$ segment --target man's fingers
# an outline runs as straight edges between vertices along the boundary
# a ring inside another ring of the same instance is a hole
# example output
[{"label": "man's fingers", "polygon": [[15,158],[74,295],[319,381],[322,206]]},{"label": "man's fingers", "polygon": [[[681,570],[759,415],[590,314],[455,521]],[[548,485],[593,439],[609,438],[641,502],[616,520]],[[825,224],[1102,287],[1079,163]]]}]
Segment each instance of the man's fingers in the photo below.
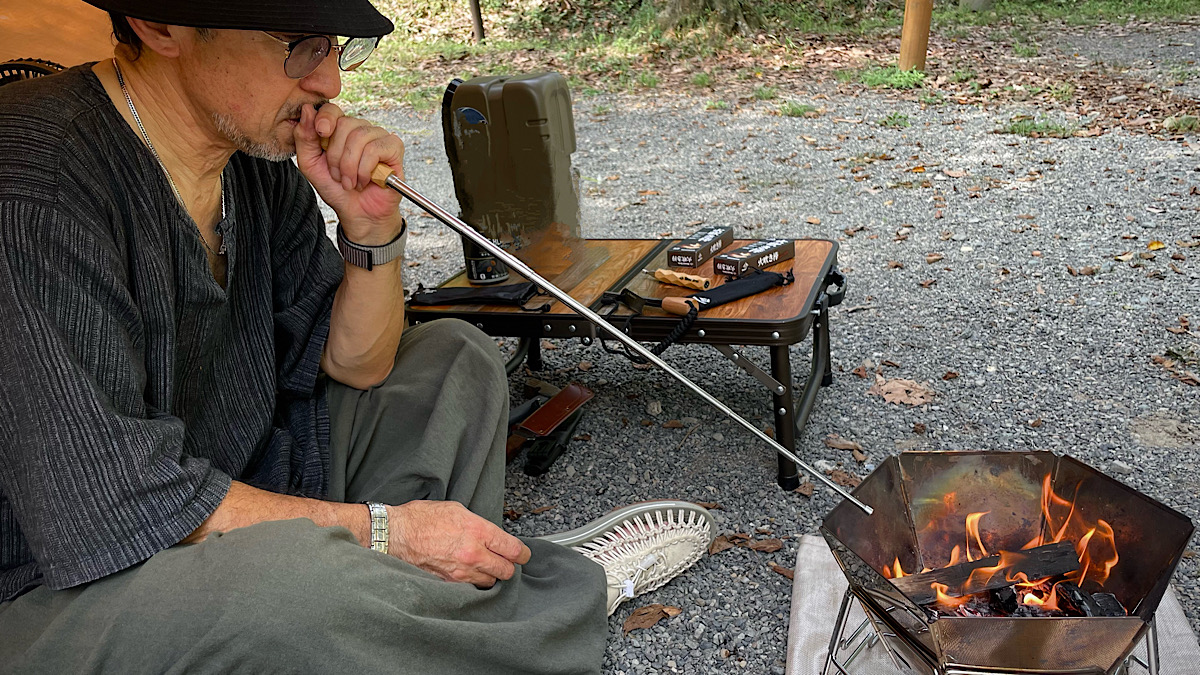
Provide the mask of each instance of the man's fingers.
[{"label": "man's fingers", "polygon": [[316,133],[323,138],[328,138],[333,135],[338,123],[338,118],[343,117],[344,113],[341,108],[335,104],[326,102],[317,112],[315,123]]},{"label": "man's fingers", "polygon": [[486,544],[490,551],[512,563],[521,564],[527,563],[531,556],[531,551],[520,539],[497,528]]}]

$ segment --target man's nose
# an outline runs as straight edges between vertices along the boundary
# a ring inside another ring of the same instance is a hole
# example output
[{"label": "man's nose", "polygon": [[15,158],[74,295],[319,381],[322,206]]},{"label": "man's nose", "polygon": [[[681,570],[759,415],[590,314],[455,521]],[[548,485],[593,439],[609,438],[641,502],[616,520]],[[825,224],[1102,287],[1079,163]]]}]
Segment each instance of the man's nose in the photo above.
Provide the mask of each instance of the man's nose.
[{"label": "man's nose", "polygon": [[335,52],[328,56],[308,75],[301,79],[300,84],[305,91],[311,92],[327,100],[335,99],[339,95],[341,87],[341,72],[338,65],[339,54]]}]

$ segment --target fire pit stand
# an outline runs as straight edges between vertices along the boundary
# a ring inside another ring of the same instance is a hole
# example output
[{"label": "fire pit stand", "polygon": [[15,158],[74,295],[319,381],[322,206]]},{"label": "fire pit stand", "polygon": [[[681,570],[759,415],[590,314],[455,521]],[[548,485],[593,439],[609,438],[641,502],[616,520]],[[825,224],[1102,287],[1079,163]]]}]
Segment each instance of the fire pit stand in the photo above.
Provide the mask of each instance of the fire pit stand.
[{"label": "fire pit stand", "polygon": [[[1074,459],[1047,452],[905,452],[887,459],[855,489],[854,496],[875,508],[871,515],[845,501],[830,512],[819,529],[849,584],[831,640],[824,675],[851,675],[848,665],[874,642],[881,640],[898,672],[920,675],[1159,675],[1155,613],[1195,527],[1186,516]],[[1014,569],[1050,559],[1067,569],[1014,577]],[[860,605],[868,619],[847,633],[852,599]],[[1146,660],[1130,657],[1142,643],[1146,646]],[[1109,602],[1113,611],[1092,611]]]},{"label": "fire pit stand", "polygon": [[[822,675],[855,675],[854,662],[879,643],[900,675],[941,675],[936,666],[916,658],[911,652],[907,659],[904,655],[906,650],[900,645],[894,644],[899,637],[882,626],[865,604],[858,603],[866,616],[850,631],[853,593],[848,587],[843,596],[830,641]],[[1146,653],[1146,660],[1131,651],[1112,675],[1159,675],[1158,634],[1153,618],[1142,640]],[[943,675],[999,675],[1000,671],[975,669],[949,664]],[[1081,671],[1090,675],[1101,671]],[[1034,671],[1016,671],[1026,675]],[[1065,671],[1058,671],[1055,675],[1059,675]],[[912,658],[917,664],[909,663]]]}]

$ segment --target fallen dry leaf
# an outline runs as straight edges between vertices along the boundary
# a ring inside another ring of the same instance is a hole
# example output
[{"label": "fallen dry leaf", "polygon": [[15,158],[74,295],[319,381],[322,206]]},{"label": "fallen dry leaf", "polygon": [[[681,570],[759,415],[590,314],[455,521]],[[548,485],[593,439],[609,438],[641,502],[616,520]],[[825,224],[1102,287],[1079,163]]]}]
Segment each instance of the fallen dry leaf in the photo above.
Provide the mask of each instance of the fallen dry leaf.
[{"label": "fallen dry leaf", "polygon": [[664,422],[662,425],[663,428],[672,429],[676,429],[683,428],[684,424],[679,420],[674,419]]},{"label": "fallen dry leaf", "polygon": [[862,379],[868,378],[869,374],[865,367],[860,365],[850,372]]},{"label": "fallen dry leaf", "polygon": [[661,193],[656,190],[641,190],[636,193],[640,196],[647,196],[660,195]]},{"label": "fallen dry leaf", "polygon": [[1127,251],[1122,253],[1115,256],[1114,257],[1115,260],[1123,262],[1128,262],[1132,260],[1135,254],[1131,251]]},{"label": "fallen dry leaf", "polygon": [[649,628],[657,624],[662,619],[678,615],[682,610],[657,603],[635,609],[623,624],[623,630],[626,635],[633,630]]},{"label": "fallen dry leaf", "polygon": [[843,450],[862,451],[862,446],[856,442],[842,438],[837,434],[831,434],[824,440],[824,444],[828,447]]},{"label": "fallen dry leaf", "polygon": [[1043,420],[1040,418],[1036,418],[1038,419],[1033,420],[1029,423],[1030,427],[1037,428],[1041,427],[1043,424]]},{"label": "fallen dry leaf", "polygon": [[941,379],[947,381],[958,378],[959,377],[959,373],[955,371],[948,371],[944,373]]},{"label": "fallen dry leaf", "polygon": [[811,482],[806,480],[799,485],[794,491],[807,497],[811,497],[814,493],[815,489],[815,485]]},{"label": "fallen dry leaf", "polygon": [[929,288],[937,283],[937,279],[929,279],[918,283],[923,288]]},{"label": "fallen dry leaf", "polygon": [[900,261],[889,260],[887,263],[888,268],[893,269],[899,269],[904,267],[903,263],[899,262]]},{"label": "fallen dry leaf", "polygon": [[821,219],[816,217],[808,217],[806,220],[807,223],[813,225],[821,225]]},{"label": "fallen dry leaf", "polygon": [[522,514],[518,511],[514,509],[508,509],[503,512],[503,516],[505,520],[513,521],[518,520]]},{"label": "fallen dry leaf", "polygon": [[723,508],[720,503],[716,502],[694,502],[696,505],[706,509],[715,510],[720,510]]},{"label": "fallen dry leaf", "polygon": [[967,171],[953,170],[943,170],[943,174],[951,178],[961,178],[967,175]]},{"label": "fallen dry leaf", "polygon": [[572,440],[581,441],[590,441],[592,438],[591,434],[580,434],[573,436]]},{"label": "fallen dry leaf", "polygon": [[744,544],[744,547],[758,552],[767,553],[772,553],[782,549],[782,540],[772,538],[772,539],[755,540]]},{"label": "fallen dry leaf", "polygon": [[708,551],[711,556],[726,550],[732,549],[735,545],[727,536],[722,535],[715,538],[710,545]]},{"label": "fallen dry leaf", "polygon": [[794,580],[794,569],[783,567],[769,560],[768,565],[771,570],[785,577],[790,580]]},{"label": "fallen dry leaf", "polygon": [[918,422],[913,424],[913,432],[916,434],[925,434],[927,429],[926,424]]},{"label": "fallen dry leaf", "polygon": [[1147,249],[1151,251],[1161,250],[1167,246],[1163,242],[1158,240],[1154,240],[1147,244]]},{"label": "fallen dry leaf", "polygon": [[940,253],[928,253],[925,257],[927,264],[933,264],[940,261],[944,259],[944,255]]},{"label": "fallen dry leaf", "polygon": [[895,368],[899,368],[900,364],[892,360],[884,360],[881,362],[881,366],[885,366]]},{"label": "fallen dry leaf", "polygon": [[868,395],[875,395],[883,397],[885,402],[913,406],[920,405],[930,402],[937,393],[923,384],[911,380],[903,379],[896,379],[888,380],[877,374],[876,381],[867,392]]},{"label": "fallen dry leaf", "polygon": [[853,450],[852,453],[853,458],[860,464],[864,463],[868,458],[866,454],[858,450]]},{"label": "fallen dry leaf", "polygon": [[533,515],[537,515],[545,512],[550,510],[554,508],[554,505],[548,505],[546,506],[539,507],[529,511]]},{"label": "fallen dry leaf", "polygon": [[827,473],[834,482],[844,487],[855,488],[861,483],[862,479],[841,469],[834,469]]},{"label": "fallen dry leaf", "polygon": [[593,363],[589,361],[582,361],[577,365],[578,369],[585,372],[590,371],[593,367]]}]

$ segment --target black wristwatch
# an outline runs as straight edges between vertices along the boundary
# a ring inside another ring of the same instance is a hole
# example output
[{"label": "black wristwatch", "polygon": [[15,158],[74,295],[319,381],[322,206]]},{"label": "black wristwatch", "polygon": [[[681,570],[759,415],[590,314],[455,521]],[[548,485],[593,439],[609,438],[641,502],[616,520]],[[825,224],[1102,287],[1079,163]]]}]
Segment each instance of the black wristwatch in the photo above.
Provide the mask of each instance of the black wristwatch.
[{"label": "black wristwatch", "polygon": [[404,252],[405,246],[406,222],[402,220],[401,232],[389,243],[379,246],[367,246],[355,243],[346,238],[344,231],[339,224],[337,228],[337,237],[338,247],[343,259],[351,264],[371,271],[374,266],[386,264],[398,257]]}]

